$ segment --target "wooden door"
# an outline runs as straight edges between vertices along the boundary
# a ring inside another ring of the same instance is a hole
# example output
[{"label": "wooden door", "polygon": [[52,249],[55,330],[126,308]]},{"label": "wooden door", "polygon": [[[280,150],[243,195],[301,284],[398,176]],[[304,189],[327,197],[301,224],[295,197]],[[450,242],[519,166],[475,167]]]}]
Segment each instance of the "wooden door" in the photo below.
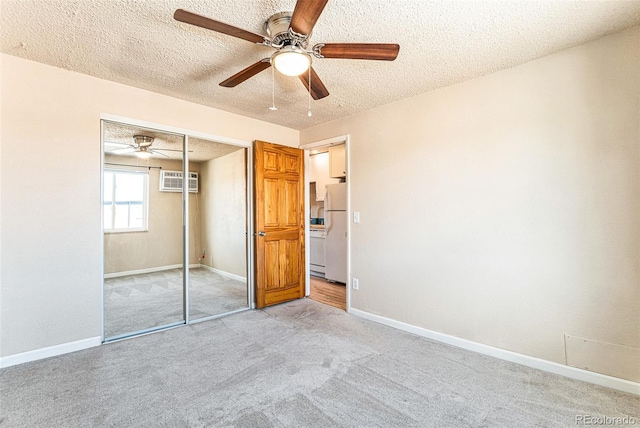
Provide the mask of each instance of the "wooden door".
[{"label": "wooden door", "polygon": [[304,152],[301,150],[260,141],[256,141],[254,147],[255,170],[256,250],[256,307],[260,308],[304,297],[305,293],[304,191]]}]

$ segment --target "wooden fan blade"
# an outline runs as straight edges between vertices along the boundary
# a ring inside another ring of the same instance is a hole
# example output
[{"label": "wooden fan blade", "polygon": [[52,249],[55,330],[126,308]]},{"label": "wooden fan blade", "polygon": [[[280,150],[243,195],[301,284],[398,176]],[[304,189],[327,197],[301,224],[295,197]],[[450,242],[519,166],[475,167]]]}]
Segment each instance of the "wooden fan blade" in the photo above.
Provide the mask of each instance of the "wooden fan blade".
[{"label": "wooden fan blade", "polygon": [[319,48],[321,55],[325,58],[363,59],[366,60],[380,60],[393,61],[397,56],[400,48],[398,44],[380,44],[358,43],[327,43]]},{"label": "wooden fan blade", "polygon": [[298,0],[294,9],[290,23],[290,28],[297,33],[307,35],[311,33],[314,26],[325,6],[328,0]]},{"label": "wooden fan blade", "polygon": [[[183,150],[175,149],[155,148],[152,150],[157,151],[166,151],[181,152],[182,154]],[[189,149],[189,153],[191,153],[194,151],[190,150]]]},{"label": "wooden fan blade", "polygon": [[164,154],[159,152],[159,151],[152,149],[147,149],[147,153],[148,151],[149,153],[162,156],[166,158],[168,158],[170,157]]},{"label": "wooden fan blade", "polygon": [[111,150],[110,153],[118,154],[122,154],[131,153],[135,152],[137,150],[133,147],[128,147],[126,148]]},{"label": "wooden fan blade", "polygon": [[[311,95],[315,101],[323,98],[329,95],[328,91],[313,68],[310,68],[311,74]],[[300,75],[299,77],[302,82],[307,90],[309,92],[309,75],[305,72]]]},{"label": "wooden fan blade", "polygon": [[174,19],[186,23],[208,29],[225,34],[256,43],[261,43],[265,40],[263,36],[235,27],[231,25],[208,18],[182,9],[177,9],[174,14]]},{"label": "wooden fan blade", "polygon": [[220,86],[229,87],[234,87],[257,74],[263,71],[271,66],[269,58],[259,61],[237,73],[219,84]]}]

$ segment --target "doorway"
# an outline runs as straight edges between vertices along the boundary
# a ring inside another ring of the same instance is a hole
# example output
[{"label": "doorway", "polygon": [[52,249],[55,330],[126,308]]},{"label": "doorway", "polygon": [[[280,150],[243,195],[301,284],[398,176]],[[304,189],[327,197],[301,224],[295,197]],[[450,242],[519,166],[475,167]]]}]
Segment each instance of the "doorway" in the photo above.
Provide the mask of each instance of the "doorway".
[{"label": "doorway", "polygon": [[252,162],[248,152],[252,143],[233,141],[180,129],[122,119],[103,118],[101,122],[102,147],[103,255],[103,341],[107,342],[150,332],[214,318],[250,308],[253,294],[251,289],[252,279],[251,243],[248,239],[252,222],[251,179]]},{"label": "doorway", "polygon": [[306,204],[307,233],[309,237],[307,247],[307,260],[308,283],[307,294],[311,299],[348,311],[350,299],[350,229],[349,170],[348,166],[349,136],[345,135],[300,146],[305,150],[307,195]]}]

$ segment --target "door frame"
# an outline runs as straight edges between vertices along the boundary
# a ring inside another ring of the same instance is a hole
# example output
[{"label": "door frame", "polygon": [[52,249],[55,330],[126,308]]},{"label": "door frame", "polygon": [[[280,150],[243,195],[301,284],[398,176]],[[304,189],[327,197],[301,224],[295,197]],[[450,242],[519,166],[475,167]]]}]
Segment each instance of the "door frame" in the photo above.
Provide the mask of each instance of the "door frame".
[{"label": "door frame", "polygon": [[[316,149],[345,143],[345,156],[346,174],[345,178],[347,186],[347,272],[346,297],[346,312],[350,312],[351,308],[351,284],[352,280],[351,263],[351,245],[352,241],[351,237],[352,231],[351,197],[350,158],[350,135],[346,134],[330,138],[300,145],[299,148],[304,150],[305,166],[305,193],[308,197],[305,200],[305,233],[309,237],[310,229],[310,206],[309,202],[310,188],[309,174],[310,158],[310,151]],[[306,271],[306,285],[305,296],[309,296],[310,292],[310,256],[305,259]],[[305,241],[305,254],[310,254],[310,238]]]},{"label": "door frame", "polygon": [[[248,306],[228,313],[190,320],[188,309],[189,301],[188,288],[189,244],[188,239],[189,235],[188,222],[183,223],[183,262],[184,266],[183,299],[183,310],[184,322],[139,333],[134,332],[130,335],[110,341],[110,342],[143,335],[173,327],[205,321],[241,311],[255,309],[254,242],[253,237],[254,229],[253,182],[254,178],[253,141],[231,138],[190,129],[105,113],[101,113],[99,118],[100,128],[100,180],[101,252],[100,274],[101,280],[101,343],[105,343],[104,318],[104,233],[102,229],[104,224],[102,205],[103,201],[104,155],[104,146],[103,125],[104,121],[113,122],[146,128],[183,136],[183,148],[185,152],[183,160],[183,176],[186,177],[188,173],[188,139],[192,137],[245,148],[246,152],[246,187],[247,227],[246,231],[247,265],[247,290]],[[183,218],[188,218],[189,211],[189,193],[184,191],[188,189],[188,179],[183,181]]]}]

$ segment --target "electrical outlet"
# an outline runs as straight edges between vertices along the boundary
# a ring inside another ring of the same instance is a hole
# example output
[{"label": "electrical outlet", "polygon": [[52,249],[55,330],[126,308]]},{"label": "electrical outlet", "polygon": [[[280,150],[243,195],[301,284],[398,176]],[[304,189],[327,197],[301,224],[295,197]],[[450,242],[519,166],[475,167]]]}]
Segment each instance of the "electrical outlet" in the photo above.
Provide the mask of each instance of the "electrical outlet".
[{"label": "electrical outlet", "polygon": [[356,223],[360,223],[360,213],[358,212],[353,212],[353,222]]},{"label": "electrical outlet", "polygon": [[359,279],[357,278],[352,278],[352,288],[355,290],[359,290]]}]

